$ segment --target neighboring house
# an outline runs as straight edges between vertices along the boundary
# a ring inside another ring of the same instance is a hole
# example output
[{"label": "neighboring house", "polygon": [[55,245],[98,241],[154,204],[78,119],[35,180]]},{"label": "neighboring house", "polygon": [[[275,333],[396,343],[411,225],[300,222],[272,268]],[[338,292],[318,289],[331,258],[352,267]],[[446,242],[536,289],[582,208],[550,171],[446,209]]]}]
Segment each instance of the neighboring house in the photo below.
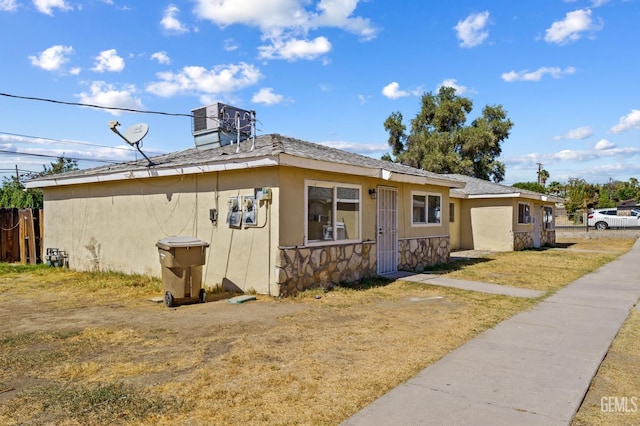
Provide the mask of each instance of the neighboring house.
[{"label": "neighboring house", "polygon": [[207,288],[218,285],[275,296],[289,295],[314,286],[356,281],[366,277],[403,270],[420,270],[429,265],[448,261],[450,253],[449,221],[450,189],[464,187],[463,180],[273,134],[256,137],[254,150],[250,141],[225,146],[199,147],[152,158],[153,166],[143,160],[76,171],[32,180],[26,186],[42,188],[44,193],[44,245],[67,251],[70,267],[79,270],[118,271],[160,276],[161,271],[156,242],[168,236],[190,236],[210,243],[203,269],[203,283]]},{"label": "neighboring house", "polygon": [[563,198],[494,183],[484,180],[450,173],[449,177],[465,183],[465,188],[451,189],[450,224],[451,248],[465,250],[510,251],[555,244],[555,204],[563,202]]}]

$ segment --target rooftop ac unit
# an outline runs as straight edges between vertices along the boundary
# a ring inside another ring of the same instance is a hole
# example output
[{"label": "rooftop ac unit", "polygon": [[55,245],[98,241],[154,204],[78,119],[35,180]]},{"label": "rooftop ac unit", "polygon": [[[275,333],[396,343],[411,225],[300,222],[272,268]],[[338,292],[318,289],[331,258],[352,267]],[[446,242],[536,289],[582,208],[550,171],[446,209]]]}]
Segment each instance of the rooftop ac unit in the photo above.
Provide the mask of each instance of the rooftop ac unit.
[{"label": "rooftop ac unit", "polygon": [[240,141],[246,140],[251,134],[251,112],[220,103],[210,105],[192,110],[193,118],[193,126],[192,133],[195,139],[196,148],[202,149],[218,147],[228,145],[237,141],[239,133]]}]

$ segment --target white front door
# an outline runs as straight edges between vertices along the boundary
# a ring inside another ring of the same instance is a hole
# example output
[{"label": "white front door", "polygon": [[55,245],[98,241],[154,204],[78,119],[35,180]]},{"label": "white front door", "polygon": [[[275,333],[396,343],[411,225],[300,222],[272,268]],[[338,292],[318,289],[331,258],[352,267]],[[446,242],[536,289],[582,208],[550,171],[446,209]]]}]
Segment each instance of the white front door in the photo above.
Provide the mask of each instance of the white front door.
[{"label": "white front door", "polygon": [[397,205],[398,201],[397,190],[392,188],[388,188],[378,187],[377,194],[377,274],[384,274],[397,272],[398,261],[397,216]]}]

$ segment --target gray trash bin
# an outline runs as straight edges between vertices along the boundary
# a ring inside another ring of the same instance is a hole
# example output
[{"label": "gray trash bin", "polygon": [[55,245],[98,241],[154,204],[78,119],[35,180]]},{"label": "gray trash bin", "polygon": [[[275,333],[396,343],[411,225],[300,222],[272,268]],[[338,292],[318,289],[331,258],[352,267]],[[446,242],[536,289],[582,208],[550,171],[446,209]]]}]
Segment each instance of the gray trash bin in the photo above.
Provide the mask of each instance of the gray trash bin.
[{"label": "gray trash bin", "polygon": [[169,308],[181,303],[206,302],[206,292],[202,287],[202,267],[205,263],[206,257],[206,249],[210,244],[195,237],[181,237],[169,237],[159,240],[156,244],[162,269],[162,289],[165,303]]}]

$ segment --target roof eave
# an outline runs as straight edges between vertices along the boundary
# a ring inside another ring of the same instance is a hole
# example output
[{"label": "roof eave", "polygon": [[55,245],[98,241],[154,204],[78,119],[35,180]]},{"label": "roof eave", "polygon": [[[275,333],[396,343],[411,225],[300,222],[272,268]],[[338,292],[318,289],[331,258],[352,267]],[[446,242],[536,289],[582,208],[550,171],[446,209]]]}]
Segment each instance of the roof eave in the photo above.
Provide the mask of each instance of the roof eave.
[{"label": "roof eave", "polygon": [[28,182],[24,185],[28,188],[41,188],[92,183],[120,181],[124,180],[197,174],[220,171],[225,171],[252,168],[274,166],[278,164],[277,157],[269,156],[259,157],[244,160],[240,159],[232,162],[214,162],[206,164],[178,166],[167,168],[149,168],[83,176],[60,177]]},{"label": "roof eave", "polygon": [[393,182],[410,183],[443,186],[451,188],[463,188],[466,183],[451,179],[427,176],[415,175],[390,171],[383,168],[351,165],[322,160],[311,159],[284,153],[280,155],[280,165],[347,174],[377,178]]},{"label": "roof eave", "polygon": [[512,198],[520,198],[536,200],[544,202],[548,202],[559,203],[565,201],[558,197],[553,196],[544,194],[533,194],[516,192],[512,193],[505,193],[495,194],[489,193],[469,194],[465,194],[458,192],[452,192],[451,197],[455,198],[466,199],[479,199]]}]

